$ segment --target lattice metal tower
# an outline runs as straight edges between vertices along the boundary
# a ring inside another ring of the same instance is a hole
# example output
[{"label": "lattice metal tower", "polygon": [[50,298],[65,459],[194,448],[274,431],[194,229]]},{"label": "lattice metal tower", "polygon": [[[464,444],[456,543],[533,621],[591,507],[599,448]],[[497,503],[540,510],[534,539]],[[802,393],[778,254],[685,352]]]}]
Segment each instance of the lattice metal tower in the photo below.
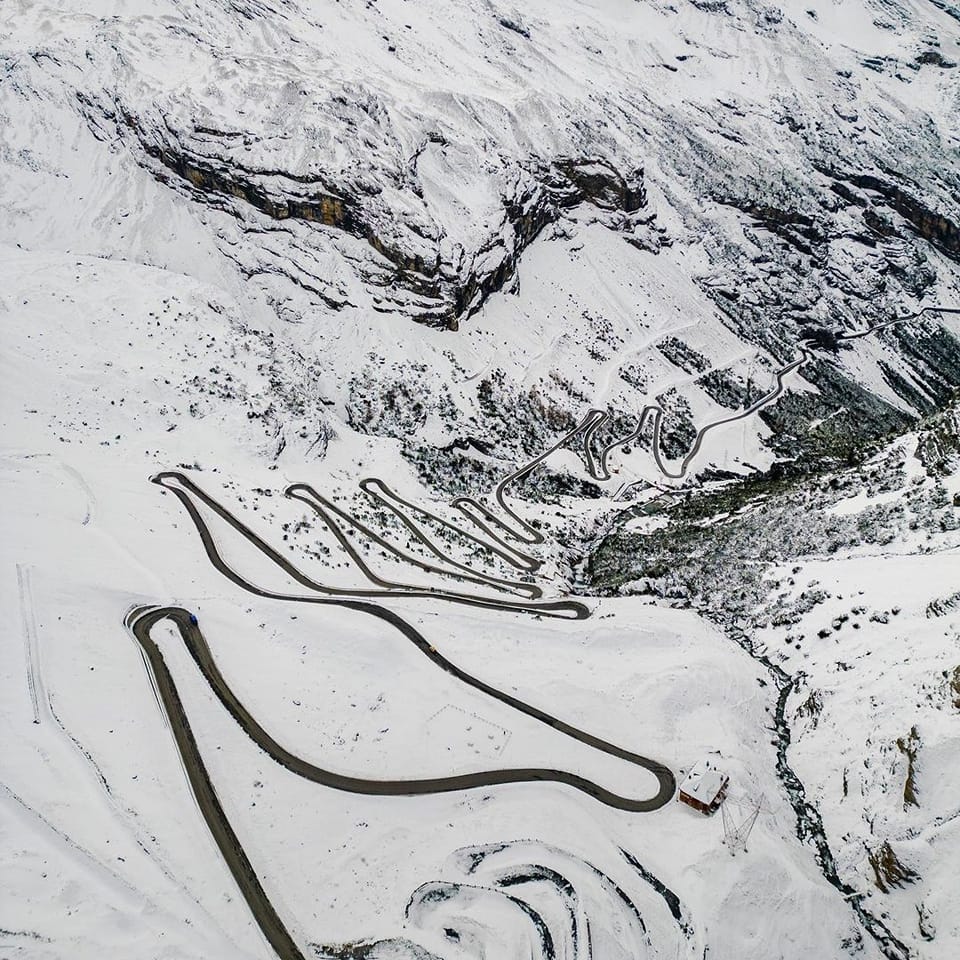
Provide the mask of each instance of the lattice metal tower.
[{"label": "lattice metal tower", "polygon": [[746,844],[750,834],[759,816],[765,796],[761,795],[756,801],[743,803],[747,811],[746,817],[741,820],[739,814],[734,814],[730,809],[731,803],[728,799],[721,807],[721,811],[724,833],[724,842],[731,854],[735,855],[739,852],[746,852]]}]

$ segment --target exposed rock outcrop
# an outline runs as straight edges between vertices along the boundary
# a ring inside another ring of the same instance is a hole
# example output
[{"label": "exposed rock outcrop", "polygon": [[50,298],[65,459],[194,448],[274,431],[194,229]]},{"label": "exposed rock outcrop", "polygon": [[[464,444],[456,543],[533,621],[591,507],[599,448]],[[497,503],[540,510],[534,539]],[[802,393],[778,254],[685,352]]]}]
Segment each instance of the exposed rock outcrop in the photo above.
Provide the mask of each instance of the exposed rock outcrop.
[{"label": "exposed rock outcrop", "polygon": [[[587,202],[600,210],[632,214],[646,204],[643,168],[621,173],[608,159],[564,157],[517,171],[514,193],[502,195],[501,220],[472,257],[467,257],[461,245],[447,245],[442,223],[405,223],[418,249],[405,248],[403,235],[380,200],[381,189],[358,182],[333,184],[325,176],[243,166],[230,157],[226,149],[216,153],[216,143],[231,140],[235,135],[195,125],[194,133],[202,134],[207,152],[199,153],[168,127],[149,126],[122,107],[98,106],[81,96],[81,107],[86,111],[98,110],[133,134],[153,175],[169,185],[187,184],[194,199],[245,218],[244,206],[251,207],[275,221],[296,220],[320,228],[334,229],[367,242],[392,268],[387,274],[368,273],[367,280],[385,287],[384,310],[413,297],[420,307],[411,311],[414,320],[454,329],[511,280],[522,251],[564,210]],[[415,195],[419,193],[415,182],[409,186]]]}]

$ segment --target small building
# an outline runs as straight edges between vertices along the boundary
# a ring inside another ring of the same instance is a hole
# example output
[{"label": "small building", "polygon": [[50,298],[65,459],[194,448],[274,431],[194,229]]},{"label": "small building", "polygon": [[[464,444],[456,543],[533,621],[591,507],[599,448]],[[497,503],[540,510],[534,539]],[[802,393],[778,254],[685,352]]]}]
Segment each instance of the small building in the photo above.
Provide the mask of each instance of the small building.
[{"label": "small building", "polygon": [[711,759],[705,758],[696,763],[679,785],[678,801],[687,804],[705,815],[709,815],[715,812],[725,799],[729,778]]}]

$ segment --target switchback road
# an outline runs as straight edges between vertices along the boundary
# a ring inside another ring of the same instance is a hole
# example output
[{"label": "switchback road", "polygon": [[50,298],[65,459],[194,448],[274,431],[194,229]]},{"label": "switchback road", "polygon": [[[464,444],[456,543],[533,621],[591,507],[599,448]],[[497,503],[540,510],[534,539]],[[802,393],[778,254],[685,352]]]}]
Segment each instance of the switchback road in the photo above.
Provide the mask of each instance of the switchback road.
[{"label": "switchback road", "polygon": [[[177,607],[137,607],[124,620],[139,645],[202,815],[263,933],[281,960],[306,960],[274,908],[226,816],[203,761],[175,682],[150,630],[163,619],[173,623],[199,671],[223,707],[261,750],[294,774],[329,788],[365,795],[407,797],[530,782],[553,782],[575,789],[612,808],[636,813],[657,810],[671,800],[676,788],[674,775],[666,766],[597,737],[488,684],[449,661],[410,623],[371,598],[432,598],[478,607],[574,619],[589,617],[589,608],[575,600],[543,600],[541,587],[526,580],[508,580],[469,566],[442,549],[413,518],[415,513],[531,576],[541,566],[538,560],[520,547],[544,543],[543,533],[513,510],[504,497],[508,486],[526,477],[554,451],[578,439],[589,475],[600,482],[612,478],[607,460],[614,449],[639,440],[649,422],[654,460],[664,478],[675,480],[685,477],[708,433],[724,425],[750,416],[782,395],[786,377],[812,359],[814,346],[807,340],[800,344],[798,357],[775,371],[772,390],[745,409],[702,426],[676,470],[666,464],[661,453],[662,406],[645,406],[633,431],[607,445],[594,457],[593,438],[609,415],[596,408],[545,452],[503,479],[492,496],[502,515],[472,497],[459,497],[451,504],[483,537],[401,498],[380,479],[365,478],[360,489],[396,516],[416,542],[433,555],[440,564],[417,557],[378,534],[307,484],[294,484],[285,492],[315,510],[374,589],[361,590],[330,587],[307,576],[182,472],[168,471],[152,480],[173,493],[185,507],[198,532],[208,559],[221,574],[243,589],[265,598],[339,606],[374,616],[397,630],[434,664],[468,686],[588,746],[652,772],[659,786],[652,798],[624,798],[579,775],[549,768],[514,768],[427,779],[381,780],[351,777],[321,768],[288,751],[259,724],[226,683],[198,626],[188,611]],[[310,593],[292,596],[264,589],[245,579],[227,563],[201,513],[200,504],[211,511]],[[387,553],[429,573],[450,577],[513,596],[509,599],[397,583],[375,573],[346,536],[340,524],[351,525]],[[960,313],[954,308],[929,307],[858,332],[836,335],[837,342],[852,341],[927,313]]]},{"label": "switchback road", "polygon": [[652,772],[658,781],[658,791],[653,797],[641,799],[622,797],[583,777],[562,770],[542,768],[501,769],[439,778],[400,780],[366,779],[343,775],[316,766],[286,749],[253,717],[226,682],[199,627],[188,610],[176,607],[136,607],[128,613],[124,623],[139,645],[161,707],[168,722],[191,787],[204,820],[262,932],[281,960],[306,960],[277,913],[224,810],[203,760],[176,684],[159,647],[150,634],[153,627],[164,619],[173,623],[199,671],[219,701],[250,739],[278,764],[306,780],[341,791],[372,796],[410,797],[520,783],[552,782],[569,786],[608,806],[630,812],[650,812],[669,802],[675,790],[675,777],[667,767],[597,737],[493,687],[457,668],[434,650],[413,626],[381,606],[361,601],[348,601],[319,598],[317,602],[333,604],[373,615],[395,626],[437,665],[469,685],[584,744]]}]

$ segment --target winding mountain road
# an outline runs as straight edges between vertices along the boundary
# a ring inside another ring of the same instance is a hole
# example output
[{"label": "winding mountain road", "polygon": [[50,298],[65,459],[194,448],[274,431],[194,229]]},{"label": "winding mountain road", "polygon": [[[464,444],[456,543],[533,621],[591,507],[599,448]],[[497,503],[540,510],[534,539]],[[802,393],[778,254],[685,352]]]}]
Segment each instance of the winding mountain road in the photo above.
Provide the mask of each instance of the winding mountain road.
[{"label": "winding mountain road", "polygon": [[461,670],[441,656],[412,625],[377,604],[319,598],[317,602],[334,604],[373,615],[397,628],[439,667],[472,687],[586,745],[650,771],[659,781],[656,795],[641,800],[621,796],[581,776],[557,769],[541,768],[500,769],[439,778],[403,780],[362,779],[319,768],[288,750],[266,731],[241,702],[223,676],[193,615],[179,607],[136,607],[125,617],[125,625],[138,643],[159,702],[171,730],[194,797],[215,842],[263,934],[281,960],[306,960],[276,911],[225,812],[203,760],[173,676],[160,649],[150,634],[153,627],[163,620],[172,622],[205,681],[223,706],[252,741],[273,760],[297,776],[329,788],[367,796],[411,797],[521,783],[552,782],[569,786],[610,807],[630,812],[650,812],[668,803],[675,792],[675,775],[665,766],[595,736],[495,688]]},{"label": "winding mountain road", "polygon": [[[441,599],[470,606],[523,612],[567,619],[586,619],[590,614],[589,608],[579,601],[565,600],[525,601],[458,593],[433,587],[393,584],[375,575],[342,533],[324,505],[324,499],[303,483],[289,488],[291,497],[303,501],[320,514],[351,558],[378,589],[340,588],[320,583],[302,572],[183,472],[165,471],[152,478],[153,482],[175,494],[184,506],[197,529],[208,558],[220,572],[245,589],[276,599],[319,602],[317,597],[300,595],[294,596],[258,589],[232,569],[220,553],[216,543],[194,500],[210,509],[294,580],[310,590],[328,597],[411,598]],[[364,526],[351,519],[352,523],[359,528]],[[449,575],[463,576],[456,572]]]},{"label": "winding mountain road", "polygon": [[[429,779],[367,779],[340,774],[320,768],[289,751],[271,736],[248,711],[225,680],[200,629],[186,609],[176,607],[136,608],[124,621],[143,650],[156,677],[158,669],[166,670],[162,654],[150,636],[150,629],[163,619],[173,622],[201,674],[220,702],[249,737],[277,763],[304,779],[345,792],[376,796],[418,796],[483,788],[496,785],[545,781],[560,783],[574,788],[610,807],[630,812],[650,812],[660,808],[672,798],[675,788],[675,777],[666,766],[595,736],[490,685],[455,666],[438,653],[411,624],[373,605],[361,603],[337,603],[342,606],[385,619],[398,629],[441,669],[468,685],[569,737],[616,758],[650,771],[658,780],[658,790],[652,797],[639,799],[621,796],[579,775],[551,768],[511,768]],[[182,721],[172,716],[168,705],[164,702],[164,709],[172,723]]]},{"label": "winding mountain road", "polygon": [[[663,460],[660,442],[660,434],[664,409],[655,405],[646,406],[640,416],[639,432],[648,417],[653,417],[653,429],[652,450],[658,468],[665,478],[677,480],[685,477],[692,462],[700,452],[705,437],[711,432],[727,424],[747,418],[777,400],[785,389],[784,381],[788,375],[804,366],[814,355],[813,342],[808,339],[801,342],[798,348],[799,356],[774,372],[774,386],[768,393],[743,410],[707,424],[698,431],[690,449],[681,462],[678,470],[671,470]],[[949,314],[960,314],[960,309],[935,306],[927,306],[914,313],[892,319],[857,332],[838,334],[836,338],[837,342],[849,342],[872,335],[884,329],[918,318],[926,313]]]},{"label": "winding mountain road", "polygon": [[[308,484],[293,484],[285,494],[304,503],[322,518],[346,553],[375,589],[344,589],[325,585],[306,575],[182,472],[166,471],[152,480],[177,496],[195,525],[210,563],[232,583],[257,596],[284,601],[333,605],[370,615],[392,626],[435,665],[468,686],[585,745],[653,773],[659,786],[652,798],[623,797],[579,775],[552,768],[508,768],[437,778],[394,780],[357,778],[321,768],[286,749],[259,724],[226,682],[194,617],[181,607],[136,607],[127,614],[125,625],[139,645],[161,707],[171,729],[192,789],[208,828],[263,933],[281,960],[306,960],[274,908],[223,809],[201,755],[176,684],[150,630],[164,619],[173,623],[196,666],[222,706],[260,749],[291,773],[328,788],[372,796],[410,797],[520,783],[553,782],[575,789],[611,808],[631,812],[651,812],[669,803],[677,787],[674,775],[665,765],[601,739],[475,677],[445,658],[412,624],[372,599],[429,597],[476,607],[584,620],[591,613],[585,604],[571,600],[543,600],[541,587],[527,581],[505,579],[471,567],[445,552],[413,518],[414,512],[530,575],[540,567],[539,561],[520,547],[544,543],[544,535],[512,509],[504,497],[508,486],[526,477],[554,451],[579,438],[588,473],[596,480],[611,480],[608,462],[611,451],[639,439],[649,422],[652,426],[652,451],[657,468],[666,479],[684,479],[709,432],[750,416],[783,394],[785,378],[812,359],[813,343],[801,342],[798,357],[775,372],[772,390],[745,409],[703,426],[676,470],[668,467],[661,453],[662,406],[646,405],[634,430],[604,447],[595,457],[592,441],[609,414],[595,408],[550,448],[506,477],[493,491],[493,499],[503,516],[472,497],[458,497],[451,504],[482,536],[406,501],[376,477],[360,481],[364,494],[396,516],[412,538],[436,558],[437,563],[412,555],[333,503]],[[284,594],[257,586],[232,568],[222,555],[198,505],[210,510],[309,593],[302,595]],[[391,581],[373,571],[345,534],[340,523],[352,526],[390,555],[429,573],[452,577],[513,596],[489,597]],[[960,308],[925,307],[919,311],[855,333],[837,335],[838,342],[855,340],[930,312],[960,314]]]}]

